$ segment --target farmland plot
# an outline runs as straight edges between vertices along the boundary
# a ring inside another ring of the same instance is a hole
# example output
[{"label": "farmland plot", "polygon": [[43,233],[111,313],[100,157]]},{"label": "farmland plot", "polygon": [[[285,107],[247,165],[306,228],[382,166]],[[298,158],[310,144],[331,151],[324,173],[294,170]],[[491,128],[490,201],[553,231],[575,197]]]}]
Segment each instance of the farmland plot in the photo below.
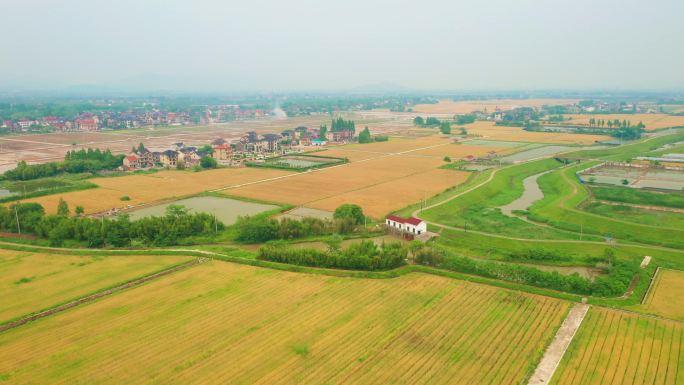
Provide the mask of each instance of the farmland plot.
[{"label": "farmland plot", "polygon": [[521,383],[533,367],[567,311],[568,305],[562,301],[427,275],[414,274],[395,279],[377,280],[342,278],[276,271],[219,262],[209,262],[91,304],[0,334],[0,375],[14,384],[61,382],[65,383],[190,384],[198,383],[273,384],[498,383]]},{"label": "farmland plot", "polygon": [[535,143],[575,144],[593,144],[598,141],[609,140],[609,136],[582,134],[560,133],[534,132],[526,131],[519,127],[514,127],[498,126],[491,122],[480,121],[465,126],[469,134],[480,136],[484,139],[491,140],[528,142]]},{"label": "farmland plot", "polygon": [[[129,205],[136,205],[195,194],[208,190],[254,182],[290,174],[293,172],[270,169],[244,168],[226,168],[199,172],[179,171],[165,171],[144,175],[132,175],[110,178],[97,178],[90,180],[101,188],[84,191],[79,191],[40,197],[26,200],[26,202],[37,202],[44,206],[47,213],[55,213],[58,202],[61,197],[73,208],[78,205],[83,206],[86,214],[99,212],[116,208],[123,208]],[[131,200],[121,201],[121,196],[129,196]]]},{"label": "farmland plot", "polygon": [[571,114],[567,116],[572,119],[568,123],[588,124],[591,118],[598,120],[612,121],[616,119],[622,122],[625,120],[630,121],[634,126],[640,122],[644,123],[647,131],[671,127],[684,126],[684,116],[674,116],[663,114]]},{"label": "farmland plot", "polygon": [[649,312],[673,319],[684,321],[684,271],[664,269],[660,269],[657,276],[650,290],[646,299],[645,304],[637,306]]},{"label": "farmland plot", "polygon": [[552,384],[659,384],[681,384],[684,379],[684,358],[682,342],[684,335],[684,328],[681,323],[639,316],[634,314],[598,308],[591,308],[581,327],[570,346],[552,380]]},{"label": "farmland plot", "polygon": [[53,306],[134,278],[158,271],[164,268],[188,259],[184,257],[168,256],[111,256],[103,257],[62,255],[31,253],[0,249],[0,290],[2,297],[0,304],[0,323]]}]

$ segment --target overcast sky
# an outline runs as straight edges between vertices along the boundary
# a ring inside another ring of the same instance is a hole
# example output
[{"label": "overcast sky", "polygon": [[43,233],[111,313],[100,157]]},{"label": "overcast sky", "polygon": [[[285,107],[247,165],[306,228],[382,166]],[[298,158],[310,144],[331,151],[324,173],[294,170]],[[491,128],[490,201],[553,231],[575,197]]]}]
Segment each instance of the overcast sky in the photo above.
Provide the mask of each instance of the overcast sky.
[{"label": "overcast sky", "polygon": [[191,91],[269,91],[346,89],[385,82],[411,88],[434,89],[606,89],[684,89],[684,0],[411,0],[241,0],[0,0],[0,86],[51,87],[91,84],[129,87],[133,85]]}]

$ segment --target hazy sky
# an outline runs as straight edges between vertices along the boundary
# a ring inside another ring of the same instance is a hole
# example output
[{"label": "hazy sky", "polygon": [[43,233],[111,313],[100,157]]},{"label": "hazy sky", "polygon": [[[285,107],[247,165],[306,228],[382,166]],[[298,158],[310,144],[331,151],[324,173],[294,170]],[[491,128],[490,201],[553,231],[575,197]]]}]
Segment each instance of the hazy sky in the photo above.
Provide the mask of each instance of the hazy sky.
[{"label": "hazy sky", "polygon": [[128,87],[132,85],[190,91],[297,90],[345,89],[386,82],[413,88],[438,89],[486,89],[613,88],[684,89],[684,0],[487,0],[386,0],[247,0],[239,1],[199,0],[0,0],[0,86],[53,87],[88,84]]}]

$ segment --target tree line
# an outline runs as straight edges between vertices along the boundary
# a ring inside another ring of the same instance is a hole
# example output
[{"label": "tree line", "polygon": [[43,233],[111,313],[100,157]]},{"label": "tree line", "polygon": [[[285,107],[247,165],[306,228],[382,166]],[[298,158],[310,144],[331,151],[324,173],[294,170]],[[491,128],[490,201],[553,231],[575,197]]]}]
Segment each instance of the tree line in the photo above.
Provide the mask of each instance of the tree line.
[{"label": "tree line", "polygon": [[8,207],[0,206],[0,230],[10,232],[19,232],[23,234],[32,234],[48,240],[52,246],[60,246],[66,241],[74,241],[82,243],[91,248],[108,247],[153,246],[164,246],[177,245],[183,238],[224,230],[224,224],[215,217],[205,213],[190,213],[187,208],[177,205],[168,206],[164,215],[159,217],[149,217],[131,221],[128,215],[120,215],[115,218],[89,218],[80,216],[82,209],[77,208],[75,216],[71,216],[67,203],[60,199],[56,215],[46,215],[43,207],[36,203],[18,203]]},{"label": "tree line", "polygon": [[270,243],[260,248],[258,252],[257,259],[304,266],[360,270],[386,270],[395,268],[405,264],[408,253],[408,249],[399,243],[384,243],[378,247],[373,241],[366,240],[353,244],[344,250],[339,247],[339,243],[335,244],[330,244],[327,250],[310,249],[301,249],[289,247],[285,244],[280,242]]},{"label": "tree line", "polygon": [[[442,250],[429,247],[422,247],[414,252],[414,260],[418,264],[506,281],[549,289],[584,295],[610,297],[623,295],[627,290],[632,279],[638,272],[638,264],[630,261],[615,261],[612,253],[607,251],[605,259],[608,265],[606,275],[597,277],[593,281],[578,274],[564,275],[557,272],[542,271],[536,268],[508,263],[473,259],[468,257],[452,255]],[[547,260],[548,254],[542,252],[536,256]]]},{"label": "tree line", "polygon": [[109,149],[103,151],[99,149],[88,148],[77,151],[76,150],[67,152],[63,161],[59,162],[50,162],[42,164],[29,165],[24,161],[19,162],[16,168],[5,172],[4,177],[10,180],[29,180],[53,176],[63,173],[80,173],[89,172],[93,173],[103,170],[110,170],[115,169],[122,165],[123,161],[124,155],[113,155]]},{"label": "tree line", "polygon": [[358,138],[358,142],[363,144],[364,143],[381,142],[388,141],[389,139],[390,138],[386,135],[378,135],[372,136],[370,132],[368,127],[367,126],[359,133]]},{"label": "tree line", "polygon": [[349,131],[354,132],[356,131],[355,126],[355,124],[353,120],[345,120],[341,117],[338,118],[333,120],[332,119],[332,123],[331,128],[332,132]]},{"label": "tree line", "polygon": [[234,225],[236,241],[249,244],[262,243],[274,240],[287,240],[313,236],[337,234],[351,234],[357,226],[364,223],[365,216],[360,206],[353,204],[343,204],[334,211],[333,220],[308,217],[299,220],[287,218],[276,219],[259,216],[247,216],[239,217]]}]

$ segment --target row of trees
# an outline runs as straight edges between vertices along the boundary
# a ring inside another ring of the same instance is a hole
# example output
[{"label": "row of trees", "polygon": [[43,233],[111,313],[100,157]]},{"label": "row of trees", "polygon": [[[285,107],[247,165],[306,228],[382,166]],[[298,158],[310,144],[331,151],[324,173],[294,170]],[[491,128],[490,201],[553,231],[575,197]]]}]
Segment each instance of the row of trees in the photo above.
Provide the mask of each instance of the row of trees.
[{"label": "row of trees", "polygon": [[390,139],[387,135],[380,135],[372,136],[367,126],[359,133],[358,138],[358,142],[361,143],[382,142],[387,141]]},{"label": "row of trees", "polygon": [[612,127],[619,128],[624,128],[637,127],[643,129],[646,127],[641,121],[636,125],[632,125],[631,121],[625,120],[620,121],[619,119],[610,120],[598,119],[592,117],[589,121],[589,126],[602,128],[603,127],[614,128]]},{"label": "row of trees", "polygon": [[413,121],[414,125],[421,127],[435,127],[440,126],[441,122],[438,118],[432,117],[430,117],[424,118],[420,116],[416,116]]},{"label": "row of trees", "polygon": [[247,216],[238,218],[234,227],[236,231],[235,239],[239,242],[251,244],[267,242],[273,240],[288,240],[311,236],[352,233],[357,226],[364,223],[365,216],[360,206],[353,204],[343,204],[336,209],[331,220],[308,217],[299,220],[284,218],[279,220],[257,216],[253,217]]},{"label": "row of trees", "polygon": [[332,268],[362,270],[384,270],[396,268],[406,263],[408,250],[399,243],[383,243],[380,247],[370,240],[364,240],[343,250],[338,247],[329,247],[326,251],[315,249],[297,249],[278,242],[268,244],[260,248],[257,258],[262,260],[306,266]]},{"label": "row of trees", "polygon": [[355,126],[355,124],[353,120],[345,120],[341,117],[338,118],[333,120],[331,128],[332,132],[347,131],[355,132],[356,131]]},{"label": "row of trees", "polygon": [[608,275],[597,277],[593,281],[576,273],[569,275],[563,275],[557,272],[547,272],[531,267],[507,263],[479,260],[466,257],[449,255],[444,251],[428,247],[423,247],[414,252],[414,261],[419,264],[475,275],[528,285],[578,294],[608,297],[621,295],[625,293],[634,275],[638,273],[638,265],[632,262],[620,261],[609,261],[607,271]]},{"label": "row of trees", "polygon": [[57,215],[46,215],[42,206],[35,203],[21,203],[6,207],[0,206],[0,228],[4,231],[27,233],[49,240],[51,245],[58,246],[69,240],[85,243],[89,247],[127,247],[132,245],[147,246],[165,246],[174,245],[184,238],[200,234],[212,233],[224,229],[224,224],[211,215],[204,213],[191,213],[184,206],[172,205],[167,208],[165,215],[158,217],[149,217],[131,221],[127,215],[121,215],[113,219],[104,218],[96,219],[77,216],[69,217],[69,209],[65,201],[60,201]]},{"label": "row of trees", "polygon": [[11,180],[29,180],[54,176],[63,173],[78,173],[89,172],[93,173],[98,171],[115,169],[122,165],[124,155],[113,155],[109,149],[104,151],[88,148],[87,150],[71,151],[67,152],[64,161],[58,162],[51,162],[42,164],[30,165],[23,161],[19,162],[16,168],[8,171],[4,173],[4,178]]}]

